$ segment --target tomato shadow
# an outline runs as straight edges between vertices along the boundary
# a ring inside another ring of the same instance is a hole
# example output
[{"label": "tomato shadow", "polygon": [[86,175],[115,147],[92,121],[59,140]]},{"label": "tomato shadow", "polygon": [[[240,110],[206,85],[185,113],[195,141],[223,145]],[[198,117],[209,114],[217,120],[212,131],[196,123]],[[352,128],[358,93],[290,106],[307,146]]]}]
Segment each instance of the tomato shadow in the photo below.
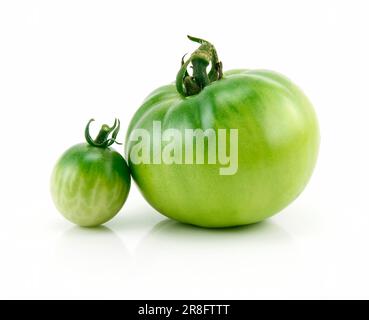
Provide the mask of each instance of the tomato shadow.
[{"label": "tomato shadow", "polygon": [[56,240],[48,268],[50,277],[50,284],[62,287],[66,290],[70,290],[71,297],[78,298],[78,288],[84,288],[83,291],[86,292],[86,288],[91,288],[91,293],[97,293],[91,298],[99,298],[96,288],[101,289],[101,293],[120,282],[125,283],[124,277],[130,272],[131,257],[126,247],[118,235],[108,227],[103,226],[92,228],[85,228],[74,226],[62,233]]},{"label": "tomato shadow", "polygon": [[208,228],[200,227],[175,221],[170,219],[167,219],[156,224],[150,231],[146,237],[153,241],[158,240],[170,240],[171,238],[177,242],[183,240],[187,243],[190,242],[199,243],[214,243],[214,241],[218,242],[242,240],[243,241],[257,241],[261,243],[291,242],[292,240],[291,236],[279,225],[269,220],[264,221],[248,225],[223,228]]},{"label": "tomato shadow", "polygon": [[194,261],[207,265],[212,261],[212,266],[217,265],[220,259],[231,262],[236,266],[240,261],[259,260],[268,259],[273,257],[277,251],[281,257],[295,251],[293,238],[279,225],[269,220],[249,225],[229,228],[213,229],[202,228],[191,225],[185,224],[168,219],[160,222],[153,227],[143,238],[139,244],[135,253],[136,260],[143,266],[153,265],[155,261],[160,264],[164,262],[170,264],[174,261],[180,264],[188,264]]},{"label": "tomato shadow", "polygon": [[130,233],[135,233],[144,231],[145,233],[159,222],[166,218],[162,215],[150,207],[146,206],[146,207],[133,208],[127,212],[125,211],[119,214],[113,219],[107,223],[107,226],[116,232],[125,234]]},{"label": "tomato shadow", "polygon": [[161,287],[169,293],[179,287],[185,292],[191,296],[200,298],[204,288],[212,288],[215,297],[219,290],[228,290],[228,293],[223,292],[222,297],[235,290],[259,290],[260,279],[263,275],[263,284],[274,283],[283,284],[287,277],[288,281],[295,282],[295,270],[301,268],[299,249],[292,236],[280,225],[271,219],[251,225],[228,228],[214,229],[201,228],[167,219],[156,224],[141,240],[134,251],[135,267],[136,272],[140,274],[140,281],[154,287]]},{"label": "tomato shadow", "polygon": [[158,233],[162,232],[171,234],[172,233],[177,234],[179,233],[184,234],[188,234],[195,235],[193,234],[212,235],[214,234],[221,235],[229,234],[233,236],[237,234],[251,233],[260,232],[265,229],[282,230],[282,228],[269,221],[263,221],[251,224],[240,226],[227,227],[213,228],[209,228],[185,223],[169,219],[160,222],[152,229],[152,233]]},{"label": "tomato shadow", "polygon": [[102,226],[91,228],[89,228],[74,226],[64,232],[58,240],[57,245],[58,252],[64,256],[66,261],[90,261],[96,259],[96,262],[103,263],[109,263],[113,257],[118,258],[122,258],[128,256],[128,252],[120,237],[112,230],[106,226]]}]

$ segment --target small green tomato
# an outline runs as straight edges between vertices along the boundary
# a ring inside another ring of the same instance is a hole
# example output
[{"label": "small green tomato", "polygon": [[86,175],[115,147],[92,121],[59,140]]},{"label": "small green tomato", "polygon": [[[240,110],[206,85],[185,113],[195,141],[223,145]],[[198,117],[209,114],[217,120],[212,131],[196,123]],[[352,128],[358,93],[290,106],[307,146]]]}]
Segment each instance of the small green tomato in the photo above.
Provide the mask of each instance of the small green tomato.
[{"label": "small green tomato", "polygon": [[[120,154],[110,147],[114,143],[120,127],[119,120],[116,119],[112,127],[103,125],[96,139],[92,139],[89,133],[89,127],[93,119],[88,122],[85,131],[85,136],[87,143],[77,144],[66,151],[57,162],[54,168],[51,179],[51,192],[53,200],[57,208],[66,219],[78,225],[86,227],[91,227],[100,225],[110,220],[119,212],[126,200],[130,189],[130,172],[125,160]],[[112,133],[111,138],[108,137]]]}]

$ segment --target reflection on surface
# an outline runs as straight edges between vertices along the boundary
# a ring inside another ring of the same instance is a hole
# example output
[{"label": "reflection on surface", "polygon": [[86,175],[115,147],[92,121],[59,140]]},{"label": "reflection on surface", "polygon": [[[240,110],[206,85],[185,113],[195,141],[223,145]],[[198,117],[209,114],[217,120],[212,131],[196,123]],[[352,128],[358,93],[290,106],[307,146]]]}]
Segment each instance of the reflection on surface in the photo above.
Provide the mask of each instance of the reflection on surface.
[{"label": "reflection on surface", "polygon": [[192,245],[200,246],[205,245],[207,248],[216,246],[220,246],[225,248],[229,245],[234,246],[241,243],[248,246],[257,243],[260,245],[270,245],[278,243],[290,243],[292,240],[288,233],[281,227],[269,221],[266,221],[250,225],[230,228],[212,229],[203,228],[181,223],[171,220],[165,220],[158,223],[149,233],[143,241],[143,245],[152,245],[156,242],[164,242],[168,245],[172,245],[184,247]]},{"label": "reflection on surface", "polygon": [[[296,249],[290,236],[285,230],[273,222],[269,221],[247,226],[223,229],[206,229],[184,224],[169,220],[165,220],[157,224],[140,243],[136,251],[137,267],[141,269],[142,273],[152,279],[161,274],[176,277],[177,281],[183,281],[182,285],[190,285],[191,281],[211,282],[215,280],[220,281],[231,281],[234,275],[245,274],[245,281],[257,271],[263,271],[267,274],[277,266],[291,265],[296,256]],[[240,281],[239,277],[233,281]]]},{"label": "reflection on surface", "polygon": [[183,236],[196,235],[205,239],[209,237],[209,236],[219,238],[232,238],[241,236],[243,237],[256,236],[261,236],[261,235],[270,237],[285,238],[289,236],[283,228],[270,221],[265,221],[258,223],[242,226],[226,228],[204,228],[182,223],[172,220],[167,219],[158,223],[150,232],[151,235],[157,234],[173,236],[178,236],[185,235]]},{"label": "reflection on surface", "polygon": [[108,286],[112,283],[119,280],[119,275],[124,275],[130,264],[130,257],[124,245],[119,237],[110,229],[104,226],[94,228],[88,228],[74,227],[66,231],[57,241],[55,248],[53,263],[53,269],[64,278],[69,279],[63,285],[67,286],[69,284],[73,287],[77,283],[84,287],[89,286],[93,287],[97,285],[100,287]]}]

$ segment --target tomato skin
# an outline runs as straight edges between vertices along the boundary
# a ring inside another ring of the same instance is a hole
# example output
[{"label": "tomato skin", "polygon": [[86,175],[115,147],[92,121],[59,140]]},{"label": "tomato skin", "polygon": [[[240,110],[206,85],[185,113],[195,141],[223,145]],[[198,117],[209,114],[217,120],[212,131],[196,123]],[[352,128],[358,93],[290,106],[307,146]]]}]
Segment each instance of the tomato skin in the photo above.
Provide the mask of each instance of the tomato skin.
[{"label": "tomato skin", "polygon": [[[126,141],[126,153],[132,176],[147,201],[157,210],[166,216],[182,222],[205,227],[227,227],[253,223],[266,219],[283,209],[301,193],[309,180],[316,162],[319,146],[319,131],[317,119],[312,105],[300,89],[285,77],[275,72],[263,70],[233,70],[225,73],[223,78],[208,85],[198,94],[187,97],[179,95],[174,84],[159,88],[149,95],[134,116],[128,129]],[[134,129],[142,128],[152,132],[152,121],[161,121],[162,131],[170,128],[185,129],[238,129],[238,172],[233,175],[219,175],[219,166],[206,164],[198,165],[134,164],[129,157],[134,144],[129,137]]]},{"label": "tomato skin", "polygon": [[126,162],[122,156],[112,148],[100,148],[84,143],[75,145],[66,151],[57,162],[54,168],[51,179],[51,192],[53,200],[57,208],[65,218],[78,225],[86,227],[90,227],[97,226],[106,222],[115,216],[122,207],[126,200],[130,189],[130,173]]}]

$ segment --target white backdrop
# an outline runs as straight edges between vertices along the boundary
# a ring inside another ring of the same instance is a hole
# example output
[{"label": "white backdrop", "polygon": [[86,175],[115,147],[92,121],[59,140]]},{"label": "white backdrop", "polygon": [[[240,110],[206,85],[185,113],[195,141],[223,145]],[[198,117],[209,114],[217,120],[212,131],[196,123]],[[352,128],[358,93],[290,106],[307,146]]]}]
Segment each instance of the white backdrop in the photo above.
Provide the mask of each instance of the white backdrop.
[{"label": "white backdrop", "polygon": [[[369,89],[369,6],[367,1],[161,1],[74,1],[1,1],[0,6],[0,128],[2,138],[0,176],[0,298],[153,298],[219,298],[369,298],[368,251],[369,237],[368,170],[369,156],[369,103],[367,98]],[[281,213],[263,223],[250,227],[227,230],[204,230],[169,221],[149,207],[134,184],[125,206],[117,217],[100,229],[88,230],[75,227],[63,219],[53,206],[49,192],[49,176],[55,161],[66,148],[83,140],[83,131],[87,120],[93,117],[100,122],[111,122],[116,115],[122,122],[121,141],[133,114],[147,94],[156,88],[174,80],[182,55],[196,48],[186,37],[187,33],[214,42],[226,70],[233,68],[260,68],[276,70],[286,75],[302,87],[315,106],[321,126],[321,151],[313,178],[302,195]]]}]

